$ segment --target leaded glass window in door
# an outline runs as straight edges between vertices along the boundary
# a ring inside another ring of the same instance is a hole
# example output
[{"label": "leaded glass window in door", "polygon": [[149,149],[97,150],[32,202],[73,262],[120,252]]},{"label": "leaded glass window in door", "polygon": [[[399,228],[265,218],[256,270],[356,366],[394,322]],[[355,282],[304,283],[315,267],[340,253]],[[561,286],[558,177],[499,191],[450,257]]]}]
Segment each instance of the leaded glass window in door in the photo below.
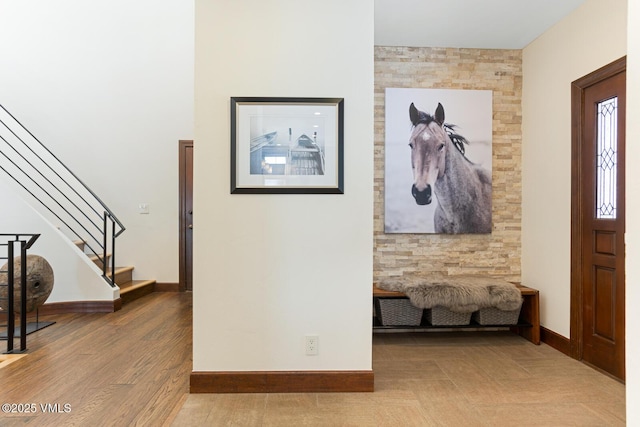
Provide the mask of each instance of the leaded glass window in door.
[{"label": "leaded glass window in door", "polygon": [[596,138],[596,218],[601,219],[616,219],[617,202],[616,198],[617,192],[617,153],[616,149],[617,143],[618,99],[615,97],[597,103]]}]

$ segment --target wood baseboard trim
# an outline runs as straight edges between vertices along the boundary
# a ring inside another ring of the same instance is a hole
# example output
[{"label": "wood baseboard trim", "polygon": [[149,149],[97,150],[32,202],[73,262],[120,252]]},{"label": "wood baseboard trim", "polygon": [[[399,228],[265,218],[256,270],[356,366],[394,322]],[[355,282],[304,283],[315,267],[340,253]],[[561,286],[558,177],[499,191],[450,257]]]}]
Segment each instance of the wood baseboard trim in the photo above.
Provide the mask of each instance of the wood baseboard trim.
[{"label": "wood baseboard trim", "polygon": [[192,372],[190,378],[190,393],[290,393],[347,392],[374,392],[374,375],[372,370],[367,371],[257,371]]},{"label": "wood baseboard trim", "polygon": [[40,315],[45,315],[71,313],[108,313],[117,311],[122,308],[122,300],[119,298],[112,301],[78,301],[66,302],[46,303],[40,307],[38,311]]},{"label": "wood baseboard trim", "polygon": [[154,285],[154,292],[180,292],[180,287],[179,283],[162,283],[156,282]]},{"label": "wood baseboard trim", "polygon": [[570,357],[570,352],[571,344],[570,339],[563,336],[555,332],[543,327],[540,328],[541,336],[541,341],[553,348]]}]

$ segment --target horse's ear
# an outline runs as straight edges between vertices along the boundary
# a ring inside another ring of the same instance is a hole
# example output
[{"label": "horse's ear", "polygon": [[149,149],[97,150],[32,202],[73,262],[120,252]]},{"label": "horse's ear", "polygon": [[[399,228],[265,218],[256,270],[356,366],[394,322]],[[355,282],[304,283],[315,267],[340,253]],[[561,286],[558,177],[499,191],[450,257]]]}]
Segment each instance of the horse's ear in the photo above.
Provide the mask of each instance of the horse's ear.
[{"label": "horse's ear", "polygon": [[435,119],[437,123],[441,126],[443,126],[445,118],[445,115],[443,106],[439,102],[435,112]]},{"label": "horse's ear", "polygon": [[409,110],[410,119],[414,127],[418,124],[419,120],[419,113],[417,109],[414,105],[414,103],[411,103]]}]

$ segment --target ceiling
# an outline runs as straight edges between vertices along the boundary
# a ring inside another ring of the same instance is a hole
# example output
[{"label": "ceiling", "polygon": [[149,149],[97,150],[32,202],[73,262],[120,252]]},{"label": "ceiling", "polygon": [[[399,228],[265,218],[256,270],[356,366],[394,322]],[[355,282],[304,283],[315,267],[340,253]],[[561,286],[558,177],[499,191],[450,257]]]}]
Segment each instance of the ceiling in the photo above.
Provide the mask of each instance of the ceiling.
[{"label": "ceiling", "polygon": [[451,47],[466,48],[508,49],[522,49],[544,32],[581,5],[586,0],[398,0],[375,0],[375,46]]}]

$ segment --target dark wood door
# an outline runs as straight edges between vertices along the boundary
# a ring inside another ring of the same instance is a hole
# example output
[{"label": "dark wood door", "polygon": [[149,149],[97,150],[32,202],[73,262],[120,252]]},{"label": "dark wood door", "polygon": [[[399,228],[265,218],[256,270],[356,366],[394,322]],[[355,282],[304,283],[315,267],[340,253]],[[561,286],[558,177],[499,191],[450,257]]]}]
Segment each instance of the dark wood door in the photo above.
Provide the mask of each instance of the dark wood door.
[{"label": "dark wood door", "polygon": [[604,75],[583,87],[581,98],[581,137],[579,155],[573,159],[580,163],[578,180],[580,196],[576,208],[580,224],[577,230],[579,248],[572,247],[572,251],[580,252],[578,272],[574,272],[580,285],[581,314],[581,359],[621,379],[625,378],[625,247],[624,242],[625,220],[625,137],[626,73],[619,65],[609,74]]},{"label": "dark wood door", "polygon": [[184,291],[192,291],[192,261],[193,239],[193,141],[189,140],[181,140],[179,143],[179,188],[180,208],[179,227],[180,231],[179,246],[179,263],[180,289]]}]

